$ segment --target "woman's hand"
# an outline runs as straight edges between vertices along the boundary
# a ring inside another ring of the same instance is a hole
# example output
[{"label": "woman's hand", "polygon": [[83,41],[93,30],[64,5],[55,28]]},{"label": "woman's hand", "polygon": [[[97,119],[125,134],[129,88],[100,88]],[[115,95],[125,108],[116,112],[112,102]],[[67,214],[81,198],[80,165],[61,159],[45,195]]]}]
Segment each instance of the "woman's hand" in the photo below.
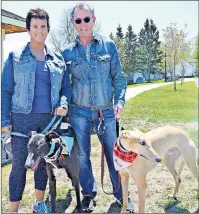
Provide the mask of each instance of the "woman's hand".
[{"label": "woman's hand", "polygon": [[[11,127],[13,126],[7,126],[2,128],[1,129],[1,133],[6,133],[13,128]],[[12,137],[11,136],[6,140],[6,144],[7,143],[11,142]]]},{"label": "woman's hand", "polygon": [[2,128],[1,127],[1,132],[4,133],[5,133],[12,129],[12,126],[7,126]]},{"label": "woman's hand", "polygon": [[66,109],[62,107],[59,107],[55,109],[55,113],[53,114],[61,116],[66,116],[67,112],[68,114],[68,109]]}]

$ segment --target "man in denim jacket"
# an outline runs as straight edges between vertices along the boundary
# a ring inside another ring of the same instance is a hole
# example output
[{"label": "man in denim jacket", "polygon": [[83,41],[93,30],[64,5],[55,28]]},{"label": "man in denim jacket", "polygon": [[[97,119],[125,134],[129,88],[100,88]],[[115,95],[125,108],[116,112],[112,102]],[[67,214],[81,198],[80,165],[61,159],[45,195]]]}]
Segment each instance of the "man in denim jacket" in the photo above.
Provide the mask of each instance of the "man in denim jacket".
[{"label": "man in denim jacket", "polygon": [[118,203],[122,204],[122,190],[121,188],[116,192],[118,188],[118,174],[114,168],[113,159],[113,147],[116,140],[116,117],[120,117],[120,112],[124,109],[126,86],[126,80],[120,61],[116,47],[113,41],[102,36],[93,34],[93,29],[96,18],[94,15],[94,10],[88,4],[82,3],[78,3],[73,9],[71,13],[71,20],[78,34],[74,42],[67,47],[63,52],[63,56],[71,75],[72,83],[72,99],[69,111],[70,121],[77,137],[80,150],[80,172],[79,176],[83,194],[82,207],[83,211],[88,212],[93,211],[95,203],[93,199],[96,195],[96,186],[90,159],[91,143],[91,128],[93,124],[97,131],[99,123],[99,110],[101,110],[104,118],[105,131],[104,132],[103,137],[98,134],[100,141],[104,144],[105,154],[108,165],[111,180],[115,197]]}]

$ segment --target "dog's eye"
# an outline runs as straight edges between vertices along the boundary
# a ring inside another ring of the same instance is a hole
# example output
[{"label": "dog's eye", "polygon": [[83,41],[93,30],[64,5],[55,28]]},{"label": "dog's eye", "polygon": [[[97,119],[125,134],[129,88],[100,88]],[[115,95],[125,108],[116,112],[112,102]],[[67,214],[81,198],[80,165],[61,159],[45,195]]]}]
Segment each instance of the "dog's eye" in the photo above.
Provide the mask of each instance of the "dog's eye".
[{"label": "dog's eye", "polygon": [[141,140],[140,143],[141,145],[145,145],[147,143],[143,140]]}]

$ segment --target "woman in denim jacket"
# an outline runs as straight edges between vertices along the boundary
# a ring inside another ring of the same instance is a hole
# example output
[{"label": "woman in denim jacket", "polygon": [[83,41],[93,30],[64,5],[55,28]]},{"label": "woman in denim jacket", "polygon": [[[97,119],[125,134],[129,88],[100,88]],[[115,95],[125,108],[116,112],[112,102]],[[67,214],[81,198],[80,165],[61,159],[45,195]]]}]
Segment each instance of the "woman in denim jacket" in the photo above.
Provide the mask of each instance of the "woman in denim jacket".
[{"label": "woman in denim jacket", "polygon": [[[41,9],[31,9],[28,13],[26,19],[26,27],[30,37],[30,42],[23,48],[15,52],[11,52],[4,66],[2,77],[2,132],[7,132],[12,129],[12,131],[28,135],[29,131],[34,131],[41,132],[49,123],[53,116],[52,112],[57,115],[64,116],[67,114],[68,108],[68,102],[71,92],[69,76],[64,62],[62,56],[49,50],[45,45],[46,38],[50,29],[49,16],[47,12]],[[9,179],[10,212],[18,212],[19,205],[24,189],[26,181],[26,169],[24,166],[28,153],[27,148],[28,138],[15,136],[12,136],[11,144],[13,157],[12,168]],[[44,194],[47,182],[47,176],[44,159],[42,160],[34,174],[35,188],[35,193],[36,199],[33,205],[33,212],[46,213],[51,212],[44,202]]]}]

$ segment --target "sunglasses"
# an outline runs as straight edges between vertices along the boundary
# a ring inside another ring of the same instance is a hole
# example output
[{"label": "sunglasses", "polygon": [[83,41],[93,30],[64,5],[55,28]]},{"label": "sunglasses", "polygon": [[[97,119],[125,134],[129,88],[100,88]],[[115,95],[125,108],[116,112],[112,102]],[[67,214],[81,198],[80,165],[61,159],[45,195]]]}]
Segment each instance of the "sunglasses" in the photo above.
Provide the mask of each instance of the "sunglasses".
[{"label": "sunglasses", "polygon": [[89,23],[91,19],[92,18],[88,16],[86,17],[82,18],[84,19],[78,18],[76,18],[75,21],[76,24],[81,24],[81,23],[83,19],[85,23]]}]

